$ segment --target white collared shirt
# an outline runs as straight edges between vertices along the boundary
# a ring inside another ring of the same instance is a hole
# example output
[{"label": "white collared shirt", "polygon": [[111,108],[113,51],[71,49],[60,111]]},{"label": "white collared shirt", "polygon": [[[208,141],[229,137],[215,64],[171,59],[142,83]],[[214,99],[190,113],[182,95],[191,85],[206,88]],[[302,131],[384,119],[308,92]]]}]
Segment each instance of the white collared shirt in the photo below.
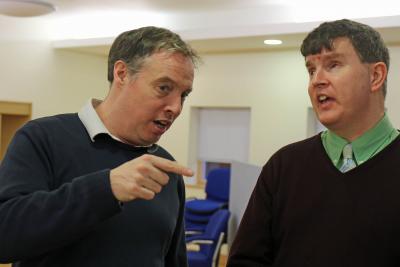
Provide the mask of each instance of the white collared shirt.
[{"label": "white collared shirt", "polygon": [[92,98],[87,101],[87,102],[78,113],[78,116],[84,125],[93,143],[95,141],[94,139],[97,135],[102,134],[106,134],[113,138],[114,139],[120,142],[122,142],[119,138],[111,134],[102,121],[99,116],[95,109],[102,101],[97,99]]},{"label": "white collared shirt", "polygon": [[[95,142],[95,137],[100,134],[106,134],[115,140],[124,143],[121,139],[111,134],[102,121],[95,109],[102,101],[94,98],[90,98],[87,102],[81,109],[78,113],[78,116],[84,125],[92,141]],[[156,144],[145,146],[138,146],[130,144],[135,147],[152,147]]]}]

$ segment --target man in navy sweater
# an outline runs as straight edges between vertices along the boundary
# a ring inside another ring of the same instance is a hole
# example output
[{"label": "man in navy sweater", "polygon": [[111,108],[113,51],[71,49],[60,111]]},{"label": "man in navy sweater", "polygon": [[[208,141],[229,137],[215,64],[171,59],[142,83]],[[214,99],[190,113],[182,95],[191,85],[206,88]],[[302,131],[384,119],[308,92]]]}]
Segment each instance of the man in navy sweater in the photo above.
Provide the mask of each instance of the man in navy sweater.
[{"label": "man in navy sweater", "polygon": [[166,132],[180,113],[185,99],[192,90],[195,64],[198,58],[196,54],[177,34],[165,29],[153,27],[145,27],[123,33],[116,38],[110,50],[108,64],[109,95],[103,101],[92,99],[76,114],[65,114],[34,120],[28,123],[16,133],[0,166],[0,262],[14,262],[14,266],[113,266],[168,267],[187,266],[183,221],[183,213],[185,198],[182,175],[191,176],[193,171],[176,163],[170,154],[156,144],[162,134]]},{"label": "man in navy sweater", "polygon": [[301,47],[309,77],[308,92],[315,112],[320,122],[329,129],[308,139],[286,146],[273,155],[264,167],[253,192],[231,249],[228,263],[228,267],[255,267],[259,266],[290,267],[296,266],[319,267],[387,267],[400,266],[400,178],[400,142],[399,133],[391,124],[384,108],[387,74],[389,66],[389,53],[378,32],[366,25],[345,19],[321,24],[306,37]]}]

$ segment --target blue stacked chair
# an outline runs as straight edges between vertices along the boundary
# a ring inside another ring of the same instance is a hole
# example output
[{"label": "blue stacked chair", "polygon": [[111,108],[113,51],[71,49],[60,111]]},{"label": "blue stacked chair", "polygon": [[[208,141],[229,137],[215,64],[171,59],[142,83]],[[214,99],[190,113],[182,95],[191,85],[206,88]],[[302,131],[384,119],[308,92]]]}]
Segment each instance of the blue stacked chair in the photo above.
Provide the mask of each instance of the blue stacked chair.
[{"label": "blue stacked chair", "polygon": [[218,168],[210,171],[208,175],[207,175],[205,191],[206,195],[206,199],[194,199],[186,201],[185,216],[186,230],[191,231],[203,231],[211,217],[215,212],[221,209],[228,207],[230,186],[230,168]]},{"label": "blue stacked chair", "polygon": [[188,251],[188,259],[189,267],[216,267],[218,263],[220,251],[221,246],[224,241],[226,235],[228,222],[230,216],[230,212],[226,209],[220,209],[213,214],[210,219],[205,228],[203,233],[201,234],[186,237],[186,244],[195,244],[199,246],[199,251]]}]

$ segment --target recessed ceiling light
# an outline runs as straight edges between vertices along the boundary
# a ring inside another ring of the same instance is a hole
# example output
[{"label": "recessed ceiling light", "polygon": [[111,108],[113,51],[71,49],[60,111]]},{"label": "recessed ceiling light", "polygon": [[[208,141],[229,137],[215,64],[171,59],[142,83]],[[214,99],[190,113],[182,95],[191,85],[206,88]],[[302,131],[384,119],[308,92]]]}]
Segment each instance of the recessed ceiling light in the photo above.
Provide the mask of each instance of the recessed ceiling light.
[{"label": "recessed ceiling light", "polygon": [[271,39],[266,39],[268,40],[264,40],[264,44],[269,45],[278,45],[282,44],[282,41],[281,40]]},{"label": "recessed ceiling light", "polygon": [[29,17],[42,15],[50,13],[55,11],[55,7],[51,4],[46,2],[41,1],[25,0],[0,0],[0,14],[9,16],[24,17]]}]

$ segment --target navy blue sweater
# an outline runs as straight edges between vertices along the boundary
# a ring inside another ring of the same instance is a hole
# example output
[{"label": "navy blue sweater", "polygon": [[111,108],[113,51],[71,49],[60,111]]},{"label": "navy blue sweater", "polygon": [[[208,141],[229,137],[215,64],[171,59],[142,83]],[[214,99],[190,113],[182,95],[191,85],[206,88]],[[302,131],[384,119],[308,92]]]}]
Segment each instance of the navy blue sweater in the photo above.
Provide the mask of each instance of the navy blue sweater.
[{"label": "navy blue sweater", "polygon": [[[172,267],[186,266],[186,255],[183,224],[184,188],[182,176],[170,174],[170,181],[152,201],[136,200],[126,203],[121,207],[113,195],[110,187],[109,174],[110,170],[125,162],[147,153],[146,148],[136,148],[116,141],[107,135],[99,135],[93,143],[76,114],[64,114],[32,121],[28,123],[16,133],[0,166],[0,262],[16,262],[15,266],[86,266],[126,266],[155,267],[168,266]],[[171,155],[160,147],[152,154],[172,160]]]}]

